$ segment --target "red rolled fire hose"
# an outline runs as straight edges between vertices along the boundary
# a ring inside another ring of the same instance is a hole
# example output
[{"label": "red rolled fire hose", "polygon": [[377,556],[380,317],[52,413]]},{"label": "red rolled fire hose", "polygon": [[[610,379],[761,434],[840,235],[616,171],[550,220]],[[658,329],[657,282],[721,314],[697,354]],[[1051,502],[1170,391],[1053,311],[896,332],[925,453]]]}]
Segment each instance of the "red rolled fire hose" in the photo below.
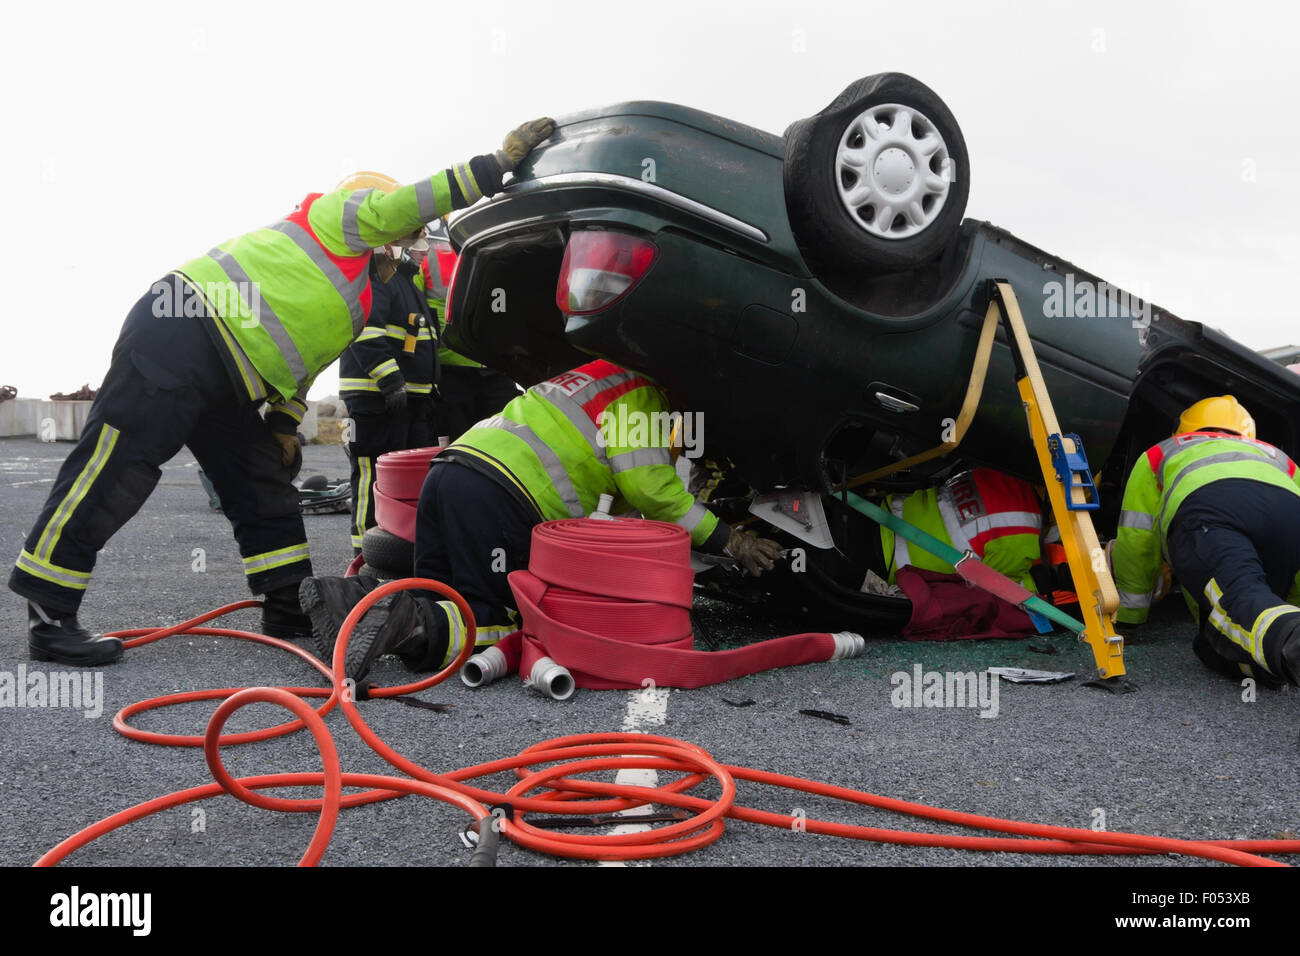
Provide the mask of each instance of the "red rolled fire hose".
[{"label": "red rolled fire hose", "polygon": [[[603,520],[573,519],[546,522],[533,528],[529,570],[512,572],[509,579],[523,620],[519,642],[518,672],[529,675],[537,659],[548,657],[570,671],[577,686],[594,689],[632,689],[648,685],[696,688],[779,667],[826,661],[856,654],[863,642],[857,636],[808,633],[786,636],[720,652],[695,651],[689,613],[693,596],[689,534],[679,525],[640,519]],[[514,646],[509,644],[501,651],[513,662]]]}]

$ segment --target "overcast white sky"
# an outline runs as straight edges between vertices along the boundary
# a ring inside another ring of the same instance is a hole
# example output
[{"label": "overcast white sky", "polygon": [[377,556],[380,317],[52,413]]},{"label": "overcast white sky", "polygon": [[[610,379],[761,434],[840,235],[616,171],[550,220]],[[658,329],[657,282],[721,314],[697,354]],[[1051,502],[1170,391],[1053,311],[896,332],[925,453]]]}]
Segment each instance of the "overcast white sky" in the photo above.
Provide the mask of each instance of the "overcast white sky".
[{"label": "overcast white sky", "polygon": [[[374,167],[406,182],[497,146],[505,131],[522,121],[630,98],[682,102],[778,133],[792,120],[816,112],[858,76],[892,70],[910,73],[937,90],[962,124],[972,161],[969,216],[987,219],[1185,318],[1215,324],[1254,349],[1299,341],[1292,284],[1300,273],[1300,13],[1279,3],[823,2],[484,2],[472,4],[227,2],[218,3],[38,3],[7,6],[2,77],[5,289],[0,381],[31,397],[101,382],[122,318],[155,279],[225,238],[276,220],[309,192],[329,190],[348,170]],[[325,372],[311,397],[337,390],[337,371]]]}]

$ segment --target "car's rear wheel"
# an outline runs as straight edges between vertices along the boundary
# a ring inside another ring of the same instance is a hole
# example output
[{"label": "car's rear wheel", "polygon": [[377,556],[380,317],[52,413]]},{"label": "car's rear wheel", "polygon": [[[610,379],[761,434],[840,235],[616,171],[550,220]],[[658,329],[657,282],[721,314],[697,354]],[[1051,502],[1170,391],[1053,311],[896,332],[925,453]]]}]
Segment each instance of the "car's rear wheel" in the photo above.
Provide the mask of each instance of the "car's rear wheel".
[{"label": "car's rear wheel", "polygon": [[964,214],[969,188],[968,159],[964,138],[950,110],[932,90],[908,75],[886,72],[858,80],[817,115],[792,124],[785,134],[784,188],[788,213],[800,248],[812,267],[833,275],[904,271],[936,257],[953,238]]}]

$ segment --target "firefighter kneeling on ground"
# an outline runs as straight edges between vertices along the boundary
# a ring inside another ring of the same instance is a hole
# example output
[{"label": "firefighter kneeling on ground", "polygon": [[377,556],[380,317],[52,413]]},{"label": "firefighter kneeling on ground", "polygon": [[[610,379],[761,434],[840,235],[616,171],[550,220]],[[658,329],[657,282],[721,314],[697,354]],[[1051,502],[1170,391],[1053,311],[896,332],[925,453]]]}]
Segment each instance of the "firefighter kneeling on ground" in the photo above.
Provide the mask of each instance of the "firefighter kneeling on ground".
[{"label": "firefighter kneeling on ground", "polygon": [[[648,379],[604,361],[595,361],[541,383],[511,401],[499,415],[480,421],[434,459],[418,500],[414,575],[448,583],[467,600],[477,623],[476,650],[489,646],[517,628],[517,610],[507,573],[528,568],[532,528],[542,521],[584,517],[596,511],[601,494],[614,496],[613,514],[636,510],[646,518],[678,524],[689,532],[694,550],[728,554],[754,575],[771,569],[781,545],[724,523],[693,499],[674,470],[665,436],[652,435],[648,443],[633,443],[608,425],[621,421],[663,421],[671,408],[666,394]],[[360,681],[380,654],[395,653],[416,672],[444,666],[459,654],[466,629],[453,602],[428,599],[403,590],[378,601],[351,632],[345,665],[346,676]],[[347,578],[317,577],[303,580],[299,598],[311,621],[320,659],[330,661],[344,617],[377,583],[367,576]]]},{"label": "firefighter kneeling on ground", "polygon": [[[355,555],[360,553],[364,532],[376,524],[374,503],[375,463],[380,454],[433,445],[432,418],[435,386],[438,380],[437,330],[424,293],[421,262],[430,245],[424,235],[383,246],[375,251],[370,267],[373,302],[365,327],[340,358],[340,395],[346,405],[351,423],[348,450],[351,461],[352,523],[351,541]],[[367,186],[390,193],[398,184],[387,177],[369,172],[353,177],[352,188]]]},{"label": "firefighter kneeling on ground", "polygon": [[1172,437],[1148,449],[1133,468],[1125,488],[1117,537],[1108,547],[1120,600],[1117,621],[1122,624],[1143,624],[1161,587],[1163,555],[1200,624],[1192,646],[1199,659],[1216,672],[1233,678],[1252,677],[1269,686],[1300,683],[1300,503],[1300,485],[1294,461],[1278,449],[1256,439],[1255,421],[1232,395],[1204,399],[1185,410]]}]

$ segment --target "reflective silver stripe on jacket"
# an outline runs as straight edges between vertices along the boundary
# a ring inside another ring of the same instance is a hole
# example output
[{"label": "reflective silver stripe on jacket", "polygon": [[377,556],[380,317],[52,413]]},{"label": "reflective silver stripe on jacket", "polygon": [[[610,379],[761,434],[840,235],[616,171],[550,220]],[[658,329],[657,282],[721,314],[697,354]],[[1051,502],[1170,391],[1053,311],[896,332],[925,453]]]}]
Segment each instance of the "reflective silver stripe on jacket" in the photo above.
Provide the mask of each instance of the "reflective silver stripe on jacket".
[{"label": "reflective silver stripe on jacket", "polygon": [[974,551],[963,526],[957,516],[950,494],[945,494],[947,488],[940,488],[937,497],[937,506],[946,531],[953,546],[961,552]]},{"label": "reflective silver stripe on jacket", "polygon": [[[1282,455],[1283,461],[1279,461],[1280,452],[1275,448],[1266,444],[1239,436],[1224,434],[1222,435],[1207,435],[1177,436],[1163,441],[1157,446],[1162,454],[1161,467],[1157,477],[1159,486],[1164,489],[1166,469],[1172,457],[1191,446],[1209,441],[1226,440],[1247,444],[1263,454],[1251,455],[1245,452],[1223,453],[1241,455],[1245,461],[1257,459],[1270,462],[1282,469],[1284,473],[1288,472],[1289,459]],[[1203,460],[1207,463],[1225,459],[1220,454]],[[1199,464],[1191,465],[1187,469],[1199,468]]]},{"label": "reflective silver stripe on jacket", "polygon": [[1121,607],[1137,609],[1151,607],[1151,598],[1150,594],[1140,595],[1117,589],[1120,600]]},{"label": "reflective silver stripe on jacket", "polygon": [[[895,570],[911,565],[907,540],[895,530],[893,531],[895,545],[894,552],[894,560]],[[892,514],[901,520],[905,520],[903,516],[903,498],[899,495],[890,496]]]},{"label": "reflective silver stripe on jacket", "polygon": [[208,254],[235,283],[240,295],[249,311],[275,342],[283,358],[297,382],[306,382],[308,375],[304,361],[296,345],[265,298],[259,294],[255,303],[248,301],[246,290],[255,287],[249,276],[233,256],[219,248],[214,248]]},{"label": "reflective silver stripe on jacket", "polygon": [[689,533],[693,533],[695,529],[708,513],[704,505],[695,501],[683,516],[677,519],[674,523],[679,526],[683,527]]},{"label": "reflective silver stripe on jacket", "polygon": [[349,281],[339,267],[305,229],[296,223],[284,219],[268,228],[286,235],[305,253],[316,267],[329,281],[348,307],[354,338],[361,332],[365,324],[365,317],[361,304],[361,295],[368,280],[368,271],[363,268],[356,280]]},{"label": "reflective silver stripe on jacket", "polygon": [[1042,515],[1036,512],[1016,511],[1006,511],[983,516],[968,522],[961,527],[970,538],[994,529],[1012,527],[1041,529],[1042,521]]},{"label": "reflective silver stripe on jacket", "polygon": [[1154,528],[1155,517],[1148,513],[1132,510],[1126,510],[1121,512],[1118,524],[1120,528],[1131,528],[1139,530],[1150,530]]},{"label": "reflective silver stripe on jacket", "polygon": [[637,449],[633,451],[616,454],[610,460],[610,468],[615,475],[637,467],[658,465],[671,466],[671,456],[667,449],[653,447]]},{"label": "reflective silver stripe on jacket", "polygon": [[582,407],[559,386],[548,380],[533,386],[531,390],[557,408],[579,432],[591,448],[598,461],[606,467],[612,467],[604,445],[601,440],[598,428]]},{"label": "reflective silver stripe on jacket", "polygon": [[962,551],[974,551],[971,539],[992,530],[1011,527],[1041,529],[1042,517],[1039,512],[1016,511],[1006,511],[983,515],[962,523],[959,517],[951,490],[946,485],[938,489],[937,504],[946,530],[954,547]]},{"label": "reflective silver stripe on jacket", "polygon": [[[441,278],[441,266],[435,261],[430,261],[428,276],[430,285],[425,291],[426,298],[445,300],[447,289]],[[429,256],[436,261],[436,253],[430,250]]]},{"label": "reflective silver stripe on jacket", "polygon": [[358,214],[360,207],[374,190],[370,187],[354,191],[345,201],[342,214],[342,227],[345,244],[350,250],[356,253],[360,253],[368,251],[372,248],[369,243],[362,239],[359,231]]},{"label": "reflective silver stripe on jacket", "polygon": [[603,378],[593,380],[580,388],[568,397],[580,407],[600,393],[619,384],[641,378],[638,374],[626,371],[607,376]]},{"label": "reflective silver stripe on jacket", "polygon": [[[1289,475],[1288,465],[1280,461],[1275,457],[1268,457],[1241,451],[1228,451],[1209,456],[1188,464],[1179,471],[1171,486],[1164,488],[1160,511],[1157,519],[1158,525],[1161,529],[1165,528],[1165,513],[1178,487],[1189,474],[1208,466],[1236,461],[1267,463],[1278,469],[1285,475]],[[1162,463],[1161,470],[1162,485],[1164,471],[1168,458]],[[1167,548],[1164,557],[1168,561]]]},{"label": "reflective silver stripe on jacket", "polygon": [[524,441],[537,457],[551,481],[552,485],[571,517],[578,518],[586,515],[579,497],[562,463],[556,454],[529,426],[511,421],[503,416],[498,415],[480,422],[477,427],[499,428],[514,435]]},{"label": "reflective silver stripe on jacket", "polygon": [[438,212],[433,188],[432,180],[427,178],[417,181],[414,186],[417,202],[417,210],[421,220],[426,223],[438,217]]}]

